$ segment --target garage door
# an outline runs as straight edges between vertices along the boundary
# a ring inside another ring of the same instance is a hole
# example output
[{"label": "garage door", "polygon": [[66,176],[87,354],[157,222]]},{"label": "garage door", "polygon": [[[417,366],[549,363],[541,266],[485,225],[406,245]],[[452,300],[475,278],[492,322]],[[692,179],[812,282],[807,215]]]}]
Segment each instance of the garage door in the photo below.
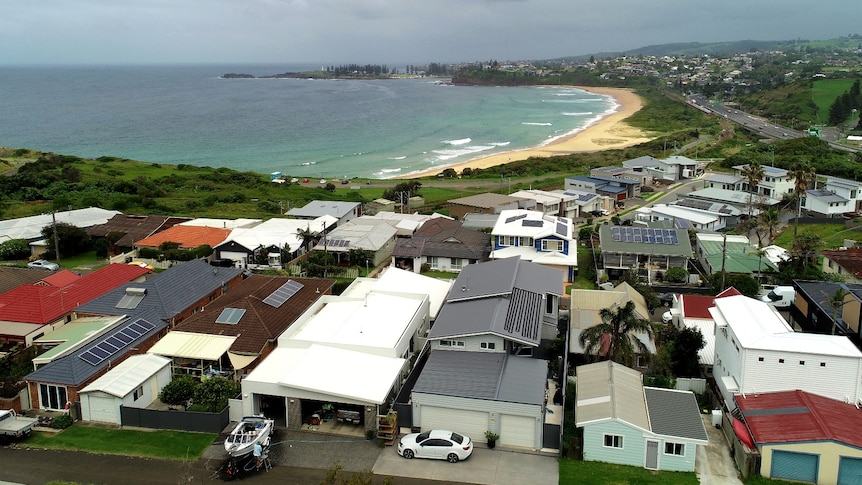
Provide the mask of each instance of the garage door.
[{"label": "garage door", "polygon": [[484,443],[486,441],[484,434],[488,429],[488,412],[473,411],[427,406],[421,406],[421,427],[422,431],[434,429],[442,429],[454,431],[467,436],[476,442]]},{"label": "garage door", "polygon": [[838,485],[849,485],[862,483],[862,458],[840,457],[838,479],[837,481]]},{"label": "garage door", "polygon": [[771,472],[771,478],[777,478],[807,482],[816,483],[817,481],[819,461],[819,455],[775,450],[772,455]]},{"label": "garage door", "polygon": [[508,415],[502,415],[501,420],[500,444],[514,446],[532,448],[536,448],[536,419],[531,417]]},{"label": "garage door", "polygon": [[[89,419],[92,421],[120,424],[119,413],[119,402],[114,398],[90,396],[88,406],[84,406],[82,401],[82,408],[88,408],[89,410]],[[82,414],[84,414],[84,409],[82,409]],[[88,418],[85,414],[84,419]]]}]

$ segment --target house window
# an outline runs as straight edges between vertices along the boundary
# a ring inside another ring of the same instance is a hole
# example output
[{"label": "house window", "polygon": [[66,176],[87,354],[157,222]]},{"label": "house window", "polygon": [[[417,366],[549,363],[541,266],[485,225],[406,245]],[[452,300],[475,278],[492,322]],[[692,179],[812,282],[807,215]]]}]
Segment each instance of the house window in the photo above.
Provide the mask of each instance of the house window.
[{"label": "house window", "polygon": [[765,361],[764,360],[764,357],[758,357],[758,361],[761,362]]},{"label": "house window", "polygon": [[526,247],[533,246],[534,242],[532,237],[520,237],[519,240],[519,246]]},{"label": "house window", "polygon": [[68,400],[66,387],[46,384],[39,384],[39,390],[40,408],[48,410],[61,410],[65,409],[65,405]]},{"label": "house window", "polygon": [[679,443],[665,442],[665,454],[672,455],[684,456],[684,444]]},{"label": "house window", "polygon": [[464,347],[465,345],[464,341],[456,340],[440,340],[439,346],[444,347]]},{"label": "house window", "polygon": [[647,365],[647,359],[643,356],[638,354],[637,359],[636,366],[640,368],[646,367]]},{"label": "house window", "polygon": [[143,386],[141,386],[136,389],[135,390],[133,394],[133,400],[136,401],[143,396]]},{"label": "house window", "polygon": [[550,240],[544,239],[546,240],[542,240],[542,247],[541,245],[543,251],[555,251],[559,252],[563,251],[563,241],[559,240]]},{"label": "house window", "polygon": [[439,264],[438,257],[434,256],[429,256],[427,259],[430,268],[433,269],[439,269]]},{"label": "house window", "polygon": [[546,303],[545,313],[549,315],[554,315],[554,307],[556,302],[556,298],[550,294],[545,294],[545,305]]},{"label": "house window", "polygon": [[495,348],[495,343],[493,342],[481,342],[480,344],[480,348],[483,349],[490,350],[494,350]]},{"label": "house window", "polygon": [[503,246],[514,246],[515,244],[515,237],[513,236],[500,236],[500,245]]},{"label": "house window", "polygon": [[460,258],[450,258],[450,265],[451,269],[456,270],[461,270],[462,268],[462,259]]},{"label": "house window", "polygon": [[820,366],[822,367],[826,367],[826,363],[824,362],[820,362]]},{"label": "house window", "polygon": [[805,365],[805,361],[804,360],[800,360],[799,363],[799,365],[803,365],[803,366]]},{"label": "house window", "polygon": [[779,363],[782,364],[785,362],[784,359],[779,359]]},{"label": "house window", "polygon": [[606,434],[604,436],[604,446],[607,447],[623,449],[623,436]]}]

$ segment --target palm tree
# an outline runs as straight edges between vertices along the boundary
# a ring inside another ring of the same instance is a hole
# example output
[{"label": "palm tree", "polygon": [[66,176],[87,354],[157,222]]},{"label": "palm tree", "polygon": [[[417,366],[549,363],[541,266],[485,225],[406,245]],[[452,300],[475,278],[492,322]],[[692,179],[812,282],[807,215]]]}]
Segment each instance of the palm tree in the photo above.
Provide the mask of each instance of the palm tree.
[{"label": "palm tree", "polygon": [[745,179],[748,185],[749,197],[749,219],[751,218],[752,210],[752,201],[753,195],[756,191],[757,187],[765,176],[763,169],[760,163],[756,161],[753,161],[746,165],[741,169],[741,174]]},{"label": "palm tree", "polygon": [[780,223],[780,212],[773,207],[769,207],[760,213],[757,218],[757,233],[759,240],[759,245],[762,246],[762,239],[761,235],[764,231],[768,236],[768,240],[769,244],[772,244]]},{"label": "palm tree", "polygon": [[319,233],[312,231],[308,225],[304,228],[297,229],[297,234],[302,240],[302,245],[304,252],[308,252],[311,248],[317,241],[319,237]]},{"label": "palm tree", "polygon": [[579,337],[579,342],[586,354],[592,354],[632,367],[637,354],[649,355],[649,351],[643,342],[636,338],[635,333],[644,333],[651,338],[653,333],[652,325],[649,321],[639,317],[635,312],[636,308],[633,301],[629,301],[623,306],[619,306],[614,309],[608,308],[601,309],[599,314],[602,322],[583,331]]},{"label": "palm tree", "polygon": [[816,182],[816,174],[814,169],[807,163],[802,163],[793,167],[787,174],[794,180],[793,194],[796,198],[797,209],[796,213],[794,229],[794,239],[797,236],[799,220],[801,213],[801,204],[804,196],[810,185]]},{"label": "palm tree", "polygon": [[761,269],[762,265],[762,258],[768,254],[768,251],[761,246],[757,248],[752,252],[748,254],[757,255],[758,259],[758,264],[757,279],[758,283],[762,283],[762,273]]},{"label": "palm tree", "polygon": [[846,289],[839,287],[834,294],[828,295],[824,290],[823,294],[827,297],[826,302],[832,309],[832,333],[834,336],[838,320],[838,312],[850,301],[845,301],[847,296],[850,294]]}]

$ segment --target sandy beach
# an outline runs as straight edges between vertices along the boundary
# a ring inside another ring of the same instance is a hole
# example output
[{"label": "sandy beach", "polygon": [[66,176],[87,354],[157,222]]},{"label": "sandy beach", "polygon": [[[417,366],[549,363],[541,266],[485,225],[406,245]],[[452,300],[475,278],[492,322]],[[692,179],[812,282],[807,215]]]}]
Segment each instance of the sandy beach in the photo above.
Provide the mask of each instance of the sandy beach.
[{"label": "sandy beach", "polygon": [[628,147],[651,140],[643,131],[632,127],[623,121],[643,107],[641,98],[628,88],[585,87],[575,86],[575,88],[590,92],[614,97],[619,105],[616,111],[606,116],[583,130],[540,147],[511,151],[474,159],[461,163],[431,169],[418,173],[407,174],[395,178],[408,179],[434,175],[450,167],[459,173],[465,168],[486,168],[533,157],[547,157]]}]

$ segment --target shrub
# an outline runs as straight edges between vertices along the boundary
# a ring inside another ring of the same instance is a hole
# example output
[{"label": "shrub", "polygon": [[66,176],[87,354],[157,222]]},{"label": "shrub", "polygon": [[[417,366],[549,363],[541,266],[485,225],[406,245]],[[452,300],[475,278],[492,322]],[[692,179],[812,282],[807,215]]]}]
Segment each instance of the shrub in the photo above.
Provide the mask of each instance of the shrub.
[{"label": "shrub", "polygon": [[25,259],[30,256],[31,252],[27,239],[11,239],[0,244],[0,259],[5,260],[10,260]]},{"label": "shrub", "polygon": [[182,405],[185,407],[189,400],[194,396],[196,383],[190,376],[182,376],[173,380],[165,386],[159,394],[159,399],[164,403],[170,405]]},{"label": "shrub", "polygon": [[680,283],[685,283],[688,278],[688,273],[684,268],[670,268],[666,271],[664,276],[665,280],[669,282]]},{"label": "shrub", "polygon": [[51,421],[51,427],[55,429],[65,429],[73,424],[73,418],[68,414],[63,414],[56,417]]}]

